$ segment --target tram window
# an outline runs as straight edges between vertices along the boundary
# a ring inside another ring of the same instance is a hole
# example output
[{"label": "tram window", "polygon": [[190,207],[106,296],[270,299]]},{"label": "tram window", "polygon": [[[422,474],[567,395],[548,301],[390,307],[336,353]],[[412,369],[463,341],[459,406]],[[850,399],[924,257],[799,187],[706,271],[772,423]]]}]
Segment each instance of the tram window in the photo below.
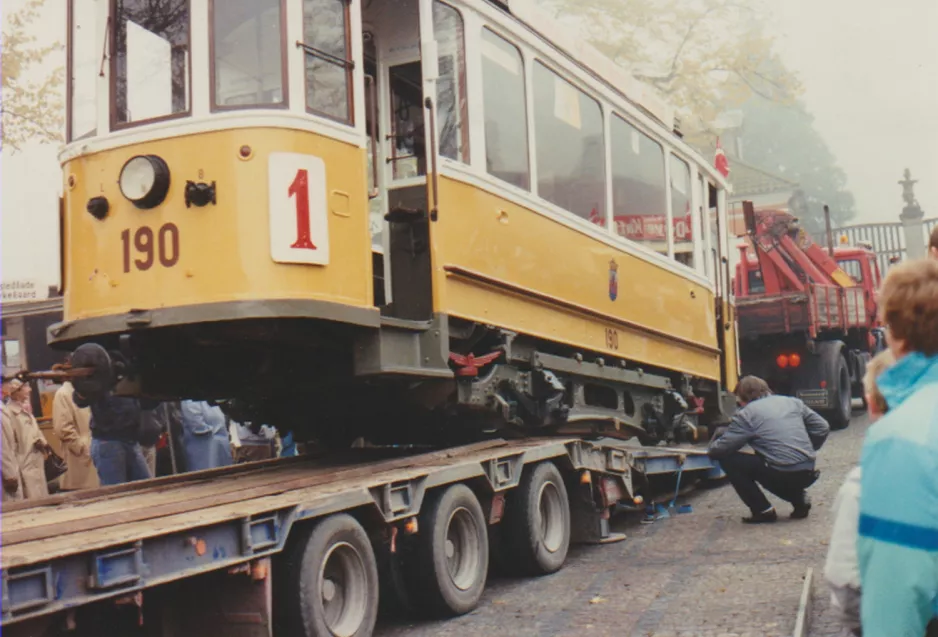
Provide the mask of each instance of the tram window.
[{"label": "tram window", "polygon": [[352,83],[352,64],[349,58],[350,47],[348,24],[348,2],[344,0],[304,0],[304,44],[308,46],[305,57],[306,91],[306,106],[309,111],[351,124],[353,120],[351,87]]},{"label": "tram window", "polygon": [[215,110],[256,107],[284,107],[286,103],[286,82],[284,77],[283,46],[282,0],[212,0],[212,44],[213,104]]},{"label": "tram window", "polygon": [[189,0],[168,0],[157,3],[146,0],[116,0],[114,74],[113,84],[116,124],[138,123],[188,113],[190,105]]},{"label": "tram window", "polygon": [[482,35],[483,75],[483,94],[485,119],[486,160],[488,173],[515,186],[528,190],[530,185],[524,68],[521,52],[514,46],[488,29],[484,29]]},{"label": "tram window", "polygon": [[605,227],[605,158],[602,114],[600,104],[538,61],[534,68],[534,93],[536,160],[539,196],[583,218]]},{"label": "tram window", "polygon": [[392,178],[396,180],[426,175],[426,133],[423,116],[424,110],[422,96],[422,71],[420,61],[393,66],[389,71],[389,78],[391,93],[392,125],[392,138],[394,142],[391,148]]},{"label": "tram window", "polygon": [[70,0],[71,6],[69,33],[69,55],[68,59],[69,87],[68,141],[96,135],[97,103],[96,96],[101,57],[98,26],[98,0]]},{"label": "tram window", "polygon": [[613,116],[611,124],[613,189],[614,225],[619,236],[644,244],[662,254],[667,254],[665,169],[663,149],[659,144],[618,116]]},{"label": "tram window", "polygon": [[694,267],[694,239],[692,231],[691,216],[690,168],[686,162],[671,154],[670,178],[672,221],[675,260],[680,262],[689,267]]},{"label": "tram window", "polygon": [[465,163],[469,162],[468,106],[466,92],[465,46],[463,18],[456,9],[440,2],[435,2],[433,10],[434,20],[434,34],[438,44],[439,56],[439,77],[437,83],[437,107],[440,126],[440,155]]}]

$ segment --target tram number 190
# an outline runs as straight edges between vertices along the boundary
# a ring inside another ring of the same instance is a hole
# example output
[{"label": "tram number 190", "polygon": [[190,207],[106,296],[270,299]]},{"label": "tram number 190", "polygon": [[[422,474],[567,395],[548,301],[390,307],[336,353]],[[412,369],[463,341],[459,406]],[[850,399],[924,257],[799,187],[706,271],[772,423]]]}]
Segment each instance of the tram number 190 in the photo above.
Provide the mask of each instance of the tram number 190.
[{"label": "tram number 190", "polygon": [[[149,226],[141,226],[132,232],[128,229],[123,230],[121,234],[123,253],[123,273],[129,273],[132,267],[141,271],[149,270],[157,260],[162,266],[167,268],[175,266],[179,261],[180,246],[179,231],[177,226],[172,223],[166,223],[155,232]],[[132,247],[135,252],[131,255]]]},{"label": "tram number 190", "polygon": [[617,350],[619,349],[619,339],[617,330],[610,328],[605,328],[605,336],[606,344],[607,348]]}]

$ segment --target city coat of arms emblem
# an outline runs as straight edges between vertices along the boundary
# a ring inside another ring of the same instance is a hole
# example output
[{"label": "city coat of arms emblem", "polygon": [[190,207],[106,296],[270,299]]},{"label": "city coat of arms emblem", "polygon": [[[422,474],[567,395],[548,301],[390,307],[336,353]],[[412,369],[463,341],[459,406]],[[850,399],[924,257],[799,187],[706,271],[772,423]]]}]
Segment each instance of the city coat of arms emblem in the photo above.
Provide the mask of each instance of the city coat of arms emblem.
[{"label": "city coat of arms emblem", "polygon": [[609,266],[609,296],[612,301],[616,300],[618,293],[618,266],[615,260],[611,260]]}]

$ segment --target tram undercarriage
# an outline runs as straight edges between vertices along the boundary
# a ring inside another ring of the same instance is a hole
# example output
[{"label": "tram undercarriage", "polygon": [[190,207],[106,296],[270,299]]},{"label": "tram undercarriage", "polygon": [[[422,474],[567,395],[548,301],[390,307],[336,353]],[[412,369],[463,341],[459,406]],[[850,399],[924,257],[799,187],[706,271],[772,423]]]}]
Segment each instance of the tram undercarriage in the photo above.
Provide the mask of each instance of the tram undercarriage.
[{"label": "tram undercarriage", "polygon": [[92,397],[114,387],[117,392],[167,400],[199,399],[219,402],[233,420],[256,426],[270,424],[301,439],[314,439],[327,446],[346,447],[359,437],[377,444],[459,444],[487,437],[517,437],[554,435],[637,439],[643,444],[693,442],[706,438],[706,425],[721,420],[720,408],[704,409],[717,404],[718,383],[583,352],[489,326],[437,316],[428,325],[391,319],[375,331],[326,322],[279,319],[203,324],[152,330],[117,337],[111,350],[91,342],[78,348],[72,358],[73,367],[94,369],[93,375],[74,380],[78,392]]}]

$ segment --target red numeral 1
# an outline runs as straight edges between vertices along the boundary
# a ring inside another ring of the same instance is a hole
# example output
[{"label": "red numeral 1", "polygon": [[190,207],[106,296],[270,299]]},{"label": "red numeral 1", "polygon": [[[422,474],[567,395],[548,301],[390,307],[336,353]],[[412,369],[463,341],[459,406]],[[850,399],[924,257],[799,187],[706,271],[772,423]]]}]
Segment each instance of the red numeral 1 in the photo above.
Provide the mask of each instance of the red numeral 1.
[{"label": "red numeral 1", "polygon": [[315,250],[316,246],[312,242],[310,236],[310,220],[308,186],[308,171],[304,169],[299,169],[295,178],[289,188],[288,193],[289,197],[296,196],[297,239],[290,248],[308,249]]}]

